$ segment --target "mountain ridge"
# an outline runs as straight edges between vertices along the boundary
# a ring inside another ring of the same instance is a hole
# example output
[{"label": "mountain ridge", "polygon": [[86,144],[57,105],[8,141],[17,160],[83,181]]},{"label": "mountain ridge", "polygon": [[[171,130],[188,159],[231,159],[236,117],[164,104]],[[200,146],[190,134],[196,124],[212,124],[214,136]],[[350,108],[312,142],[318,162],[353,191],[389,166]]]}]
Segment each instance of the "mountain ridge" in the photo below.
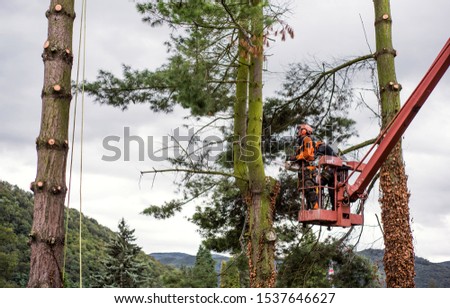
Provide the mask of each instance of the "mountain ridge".
[{"label": "mountain ridge", "polygon": [[[425,259],[420,257],[415,257],[415,267],[416,273],[415,282],[417,288],[428,288],[432,287],[441,288],[450,288],[450,261],[434,263]],[[148,254],[164,265],[177,267],[179,268],[183,266],[190,267],[194,266],[195,262],[195,256],[186,253],[178,252],[158,252]],[[356,253],[369,259],[377,267],[383,282],[385,275],[383,265],[384,250],[378,249],[365,249]],[[218,254],[212,254],[213,258],[216,262],[216,271],[219,272],[220,266],[222,260],[227,261],[230,257]]]},{"label": "mountain ridge", "polygon": [[[29,192],[24,191],[17,186],[0,180],[0,261],[7,265],[0,274],[0,287],[25,287],[28,279],[29,258],[30,252],[27,244],[29,231],[32,223],[33,195]],[[98,271],[96,260],[101,259],[105,252],[105,247],[114,232],[98,223],[95,219],[83,216],[85,232],[83,237],[86,242],[84,269],[85,267],[85,278]],[[450,261],[434,263],[420,257],[416,257],[416,286],[420,288],[429,287],[450,287]],[[170,275],[173,267],[194,266],[196,257],[187,253],[177,252],[161,252],[151,253],[143,252],[146,258],[151,257],[151,260],[147,260],[151,265],[155,277],[162,277],[166,273]],[[78,242],[77,221],[80,214],[75,209],[71,209],[67,247],[69,260],[67,267],[68,287],[75,286],[78,280],[77,256]],[[384,275],[383,262],[384,251],[379,249],[368,249],[357,253],[369,258],[378,269],[383,280]],[[216,262],[216,271],[219,272],[222,261],[227,261],[229,257],[215,253],[211,255]],[[156,280],[151,286],[161,286],[161,282]],[[89,287],[90,283],[89,279],[85,279],[85,286]]]},{"label": "mountain ridge", "polygon": [[[195,265],[196,257],[195,255],[191,255],[186,253],[178,252],[170,252],[166,253],[162,252],[154,253],[147,254],[152,257],[159,262],[165,265],[168,265],[176,267],[181,268],[182,266],[191,267]],[[224,255],[216,254],[212,254],[212,257],[215,262],[215,268],[216,272],[220,271],[221,262],[226,261],[230,258]]]}]

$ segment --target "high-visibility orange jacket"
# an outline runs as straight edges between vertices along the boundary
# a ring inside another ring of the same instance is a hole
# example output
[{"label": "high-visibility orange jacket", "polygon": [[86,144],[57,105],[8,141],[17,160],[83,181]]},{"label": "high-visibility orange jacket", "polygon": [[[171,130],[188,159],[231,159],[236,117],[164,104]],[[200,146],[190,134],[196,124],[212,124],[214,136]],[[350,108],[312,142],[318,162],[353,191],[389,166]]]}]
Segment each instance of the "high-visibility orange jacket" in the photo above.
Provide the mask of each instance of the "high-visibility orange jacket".
[{"label": "high-visibility orange jacket", "polygon": [[304,136],[301,140],[299,146],[299,147],[296,152],[296,159],[299,160],[313,161],[314,159],[314,147],[313,143],[312,138],[308,136]]}]

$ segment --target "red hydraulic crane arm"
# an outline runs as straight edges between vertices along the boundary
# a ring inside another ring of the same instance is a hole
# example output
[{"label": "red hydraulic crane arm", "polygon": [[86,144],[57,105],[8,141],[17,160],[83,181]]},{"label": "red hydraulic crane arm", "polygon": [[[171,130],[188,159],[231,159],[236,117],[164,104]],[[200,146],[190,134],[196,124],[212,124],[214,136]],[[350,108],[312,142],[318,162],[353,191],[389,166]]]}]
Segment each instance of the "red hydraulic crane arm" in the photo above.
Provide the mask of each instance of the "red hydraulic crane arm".
[{"label": "red hydraulic crane arm", "polygon": [[450,39],[448,39],[445,45],[431,66],[428,71],[414,91],[388,126],[382,131],[378,140],[379,145],[353,184],[347,184],[346,190],[350,200],[355,200],[357,196],[362,195],[379,169],[408,127],[426,100],[448,68],[450,63]]}]

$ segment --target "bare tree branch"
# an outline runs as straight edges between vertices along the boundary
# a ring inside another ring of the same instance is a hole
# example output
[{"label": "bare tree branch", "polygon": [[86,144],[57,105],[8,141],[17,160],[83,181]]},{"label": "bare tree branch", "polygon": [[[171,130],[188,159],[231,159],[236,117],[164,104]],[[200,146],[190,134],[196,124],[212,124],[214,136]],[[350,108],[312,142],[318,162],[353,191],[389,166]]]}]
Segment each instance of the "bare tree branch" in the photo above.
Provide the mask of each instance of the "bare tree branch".
[{"label": "bare tree branch", "polygon": [[370,139],[359,144],[353,146],[341,151],[340,149],[339,151],[339,155],[344,155],[351,152],[362,148],[372,144],[378,139],[376,138],[372,138],[374,139]]},{"label": "bare tree branch", "polygon": [[384,238],[384,231],[379,219],[379,218],[377,214],[375,214],[377,221],[379,227],[383,235]]},{"label": "bare tree branch", "polygon": [[197,174],[201,174],[220,175],[226,177],[233,177],[247,182],[248,180],[249,179],[232,174],[224,172],[212,170],[187,169],[177,168],[173,168],[169,169],[155,169],[148,171],[140,171],[141,175],[148,174],[162,173],[173,172],[183,172]]},{"label": "bare tree branch", "polygon": [[366,102],[362,96],[361,92],[360,94],[359,92],[360,98],[360,100],[363,105],[373,113],[375,117],[379,119],[381,118],[380,114],[371,108]]},{"label": "bare tree branch", "polygon": [[225,0],[221,0],[221,3],[224,8],[226,12],[229,16],[233,24],[236,26],[246,39],[246,40],[250,47],[251,45],[252,47],[252,43],[250,39],[249,38],[249,32],[242,27],[237,21],[234,16],[227,4],[224,2],[226,2]]},{"label": "bare tree branch", "polygon": [[369,54],[369,55],[362,56],[346,62],[330,70],[322,72],[323,73],[319,74],[315,82],[302,94],[301,95],[291,99],[285,105],[301,99],[311,92],[319,83],[322,79],[329,75],[335,74],[337,72],[342,69],[363,61],[374,58],[373,54]]}]

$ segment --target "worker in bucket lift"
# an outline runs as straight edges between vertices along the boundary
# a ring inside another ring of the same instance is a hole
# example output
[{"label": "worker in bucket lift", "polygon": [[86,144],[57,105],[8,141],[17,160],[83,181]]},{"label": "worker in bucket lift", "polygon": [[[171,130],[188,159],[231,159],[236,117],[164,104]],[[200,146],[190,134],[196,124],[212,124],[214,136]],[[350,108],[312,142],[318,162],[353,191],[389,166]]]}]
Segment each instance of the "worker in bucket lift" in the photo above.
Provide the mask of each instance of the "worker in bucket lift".
[{"label": "worker in bucket lift", "polygon": [[[320,177],[321,185],[328,187],[328,193],[330,198],[331,210],[335,210],[335,171],[333,167],[329,166],[321,167],[320,173]],[[321,141],[317,141],[315,144],[315,156],[316,160],[319,160],[321,156],[327,155],[328,156],[337,156],[336,152],[327,144]]]},{"label": "worker in bucket lift", "polygon": [[300,124],[297,128],[297,140],[298,146],[295,154],[289,158],[290,161],[294,161],[300,165],[298,173],[298,189],[304,191],[308,209],[319,209],[318,198],[315,189],[316,184],[314,180],[316,169],[311,163],[315,159],[314,152],[315,151],[312,137],[313,129],[307,124]]}]

